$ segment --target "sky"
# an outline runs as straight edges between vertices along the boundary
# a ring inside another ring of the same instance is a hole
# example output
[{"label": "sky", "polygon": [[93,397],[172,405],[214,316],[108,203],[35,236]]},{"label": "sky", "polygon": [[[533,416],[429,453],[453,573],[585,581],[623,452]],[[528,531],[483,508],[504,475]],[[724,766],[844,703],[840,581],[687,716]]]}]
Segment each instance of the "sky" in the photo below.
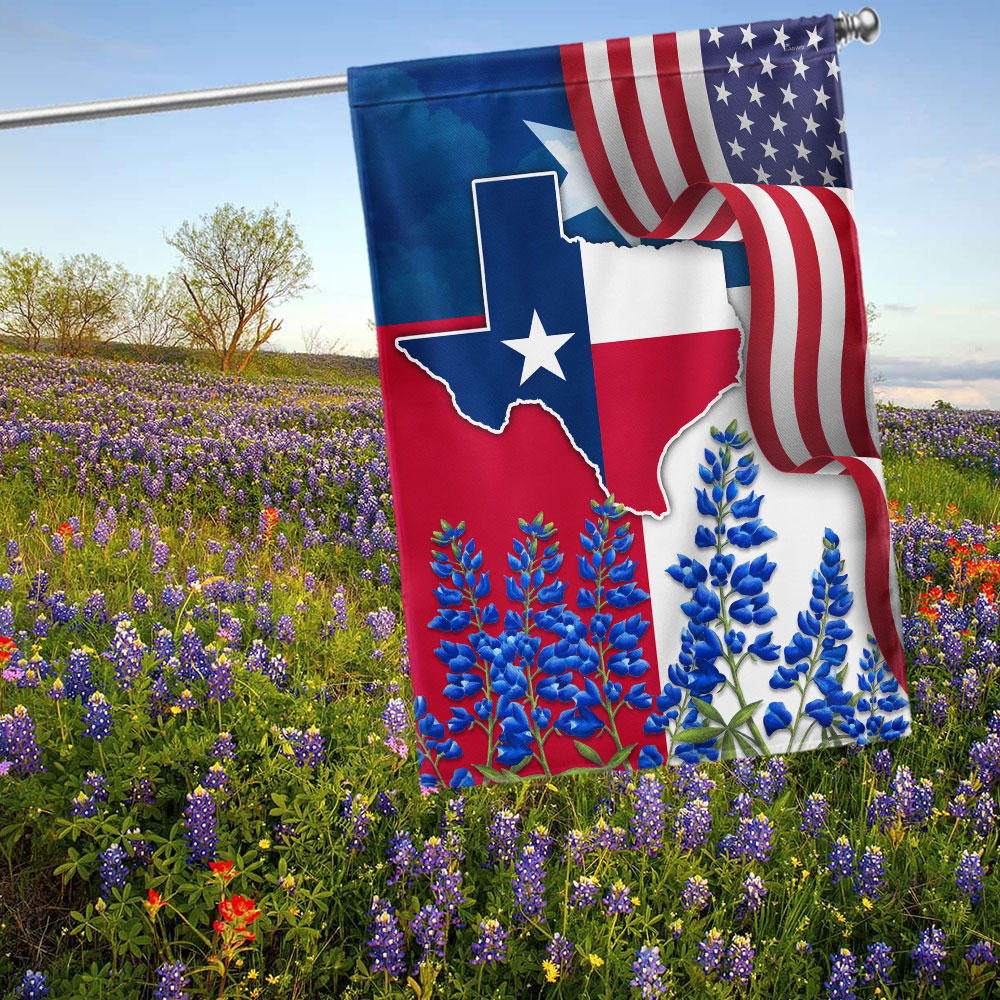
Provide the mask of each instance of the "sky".
[{"label": "sky", "polygon": [[[882,396],[906,405],[926,405],[939,398],[964,406],[1000,407],[1000,128],[1000,65],[995,55],[1000,9],[992,0],[970,0],[955,4],[885,0],[874,4],[882,19],[882,35],[873,46],[856,41],[842,48],[840,62],[866,300],[878,305],[880,342],[872,354]],[[275,343],[290,350],[301,349],[303,331],[318,327],[327,343],[350,353],[375,353],[375,340],[366,323],[373,314],[364,229],[346,94],[0,131],[0,248],[37,250],[53,258],[91,251],[140,273],[165,274],[178,263],[163,237],[227,201],[257,209],[272,205],[289,214],[314,262],[311,290],[278,310],[284,323]],[[775,0],[633,1],[612,6],[603,0],[507,0],[503,5],[447,0],[349,2],[342,0],[215,0],[143,0],[0,0],[0,106],[9,109],[339,73],[351,66],[727,25],[824,13]]]}]

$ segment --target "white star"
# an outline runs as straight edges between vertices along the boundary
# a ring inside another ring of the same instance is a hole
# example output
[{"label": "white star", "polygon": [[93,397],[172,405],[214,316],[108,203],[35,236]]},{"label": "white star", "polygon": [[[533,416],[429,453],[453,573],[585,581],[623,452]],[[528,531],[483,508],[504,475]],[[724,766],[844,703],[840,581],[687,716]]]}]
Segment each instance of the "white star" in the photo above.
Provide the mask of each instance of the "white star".
[{"label": "white star", "polygon": [[826,109],[826,104],[830,98],[825,92],[823,85],[818,90],[814,90],[817,105],[821,105]]},{"label": "white star", "polygon": [[794,107],[794,102],[797,96],[797,95],[792,92],[791,84],[788,84],[786,87],[781,89],[781,93],[784,95],[783,104],[786,103]]},{"label": "white star", "polygon": [[740,28],[743,35],[742,42],[752,47],[753,40],[757,37],[752,31],[752,24],[748,24],[746,28]]},{"label": "white star", "polygon": [[756,103],[759,107],[763,93],[760,91],[755,83],[752,87],[748,88],[749,97],[750,103]]},{"label": "white star", "polygon": [[507,346],[525,357],[520,382],[522,386],[538,369],[545,369],[565,381],[565,377],[555,353],[575,334],[547,335],[536,312],[534,311],[528,338],[501,341]]},{"label": "white star", "polygon": [[742,153],[746,149],[738,144],[738,137],[728,143],[731,145],[731,154],[742,159]]},{"label": "white star", "polygon": [[819,172],[824,185],[834,186],[835,182],[835,178],[826,168]]},{"label": "white star", "polygon": [[714,42],[719,48],[720,44],[720,40],[723,36],[723,33],[717,28],[709,28],[709,42]]},{"label": "white star", "polygon": [[762,75],[766,74],[773,79],[772,75],[776,64],[771,61],[768,53],[761,60],[762,65],[761,70]]},{"label": "white star", "polygon": [[803,177],[799,175],[794,166],[788,169],[789,177],[789,184],[801,184]]},{"label": "white star", "polygon": [[764,171],[763,165],[761,165],[755,169],[757,176],[757,183],[767,183],[769,180],[771,175]]},{"label": "white star", "polygon": [[779,114],[770,116],[773,123],[773,130],[780,132],[783,136],[784,132],[784,128],[787,123],[782,120]]},{"label": "white star", "polygon": [[786,35],[784,31],[783,24],[778,29],[774,29],[776,38],[774,44],[776,46],[780,45],[784,49],[789,36]]},{"label": "white star", "polygon": [[818,51],[821,40],[820,33],[815,29],[810,30],[808,34],[807,44],[814,47]]},{"label": "white star", "polygon": [[798,158],[805,158],[808,162],[809,150],[805,147],[804,142],[800,141],[794,146],[798,153]]},{"label": "white star", "polygon": [[739,74],[739,70],[744,66],[738,61],[738,57],[735,53],[732,57],[727,57],[729,64],[729,72],[735,72],[738,78]]},{"label": "white star", "polygon": [[724,82],[714,86],[716,86],[717,93],[717,101],[721,101],[728,105],[728,99],[731,94],[725,87]]},{"label": "white star", "polygon": [[828,76],[832,76],[837,79],[839,79],[839,66],[836,59],[836,55],[829,60],[825,60],[828,67]]},{"label": "white star", "polygon": [[812,113],[808,117],[803,118],[807,134],[815,134],[818,127],[818,125],[813,118]]},{"label": "white star", "polygon": [[776,147],[773,146],[768,139],[765,143],[761,143],[763,151],[766,157],[769,157],[775,159],[775,155],[777,151]]},{"label": "white star", "polygon": [[842,134],[845,132],[845,124],[846,116],[841,118],[834,118],[838,122],[839,128],[839,133]]},{"label": "white star", "polygon": [[745,130],[749,132],[753,123],[745,112],[738,116],[740,123],[740,129]]},{"label": "white star", "polygon": [[597,190],[584,160],[576,134],[573,130],[526,121],[527,125],[547,151],[567,172],[560,185],[559,198],[562,219],[567,220],[584,213],[593,208],[599,209],[630,246],[638,245],[638,239],[622,232],[606,207]]},{"label": "white star", "polygon": [[831,159],[837,160],[839,162],[843,156],[843,151],[840,150],[835,143],[827,146],[827,148],[831,155]]},{"label": "white star", "polygon": [[795,66],[795,76],[801,75],[804,79],[807,68],[804,61],[804,57],[800,56],[792,61]]}]

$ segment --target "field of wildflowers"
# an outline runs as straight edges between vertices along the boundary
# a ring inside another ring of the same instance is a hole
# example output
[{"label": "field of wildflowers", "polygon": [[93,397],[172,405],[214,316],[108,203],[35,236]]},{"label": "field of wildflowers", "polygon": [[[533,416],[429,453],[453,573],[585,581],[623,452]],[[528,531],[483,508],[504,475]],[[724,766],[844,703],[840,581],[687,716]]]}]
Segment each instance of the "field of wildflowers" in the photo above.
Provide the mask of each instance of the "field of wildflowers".
[{"label": "field of wildflowers", "polygon": [[[1000,640],[1000,526],[938,498],[935,510],[895,494],[893,516],[915,732],[908,739],[765,759],[557,777],[473,789],[421,788],[378,389],[371,377],[231,379],[186,367],[0,355],[0,853],[0,998],[555,997],[932,997],[992,995],[1000,940],[997,793],[1000,777],[997,645]],[[975,478],[981,491],[997,497],[1000,422],[994,413],[882,409],[890,488],[913,460]]]}]

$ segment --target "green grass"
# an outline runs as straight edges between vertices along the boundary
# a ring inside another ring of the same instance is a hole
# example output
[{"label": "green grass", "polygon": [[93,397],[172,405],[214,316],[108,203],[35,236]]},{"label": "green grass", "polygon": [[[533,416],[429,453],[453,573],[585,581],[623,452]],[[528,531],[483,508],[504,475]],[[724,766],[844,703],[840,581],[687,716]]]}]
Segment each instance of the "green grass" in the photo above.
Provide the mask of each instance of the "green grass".
[{"label": "green grass", "polygon": [[885,462],[884,470],[887,493],[890,500],[898,500],[901,506],[909,504],[917,511],[943,515],[951,503],[958,507],[961,517],[983,524],[995,524],[1000,513],[1000,493],[986,474],[957,469],[944,460],[930,457],[914,458],[894,458]]}]

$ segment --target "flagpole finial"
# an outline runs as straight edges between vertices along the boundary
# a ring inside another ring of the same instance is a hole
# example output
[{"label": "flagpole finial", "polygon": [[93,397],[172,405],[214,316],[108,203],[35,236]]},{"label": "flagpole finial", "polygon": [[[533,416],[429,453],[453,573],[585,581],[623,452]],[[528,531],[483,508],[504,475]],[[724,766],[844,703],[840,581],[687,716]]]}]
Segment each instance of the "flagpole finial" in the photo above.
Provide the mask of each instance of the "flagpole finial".
[{"label": "flagpole finial", "polygon": [[880,35],[880,20],[876,10],[866,5],[856,13],[852,14],[842,10],[836,20],[836,39],[838,43],[845,44],[858,38],[867,44],[874,42]]}]

